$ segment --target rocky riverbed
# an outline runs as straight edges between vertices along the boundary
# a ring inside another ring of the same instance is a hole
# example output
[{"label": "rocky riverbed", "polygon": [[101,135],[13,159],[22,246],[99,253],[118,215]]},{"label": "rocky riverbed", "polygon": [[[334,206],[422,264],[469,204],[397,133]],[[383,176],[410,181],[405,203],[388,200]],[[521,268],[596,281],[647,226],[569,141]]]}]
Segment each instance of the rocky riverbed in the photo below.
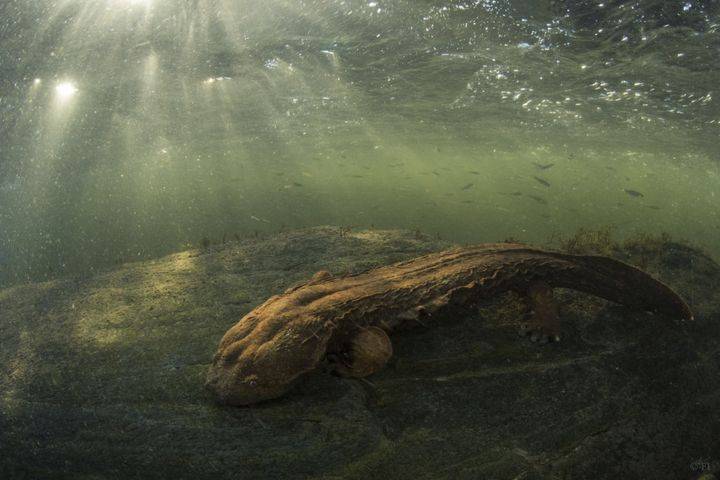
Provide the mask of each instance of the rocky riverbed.
[{"label": "rocky riverbed", "polygon": [[157,479],[161,478],[264,479],[365,479],[371,477],[401,479],[698,478],[720,469],[720,266],[699,250],[664,238],[604,245],[605,253],[641,266],[678,290],[696,312],[696,321],[685,323],[636,312],[576,292],[560,291],[563,342],[540,346],[518,337],[517,299],[507,294],[470,316],[394,334],[394,357],[385,370],[365,380],[342,379],[319,371],[308,376],[287,397],[248,408],[219,407],[203,388],[205,374],[222,334],[240,318],[269,296],[323,269],[336,274],[360,271],[450,246],[416,232],[371,230],[354,232],[336,228],[320,227],[185,251],[152,261],[125,264],[93,278],[70,278],[0,290],[0,478]]}]

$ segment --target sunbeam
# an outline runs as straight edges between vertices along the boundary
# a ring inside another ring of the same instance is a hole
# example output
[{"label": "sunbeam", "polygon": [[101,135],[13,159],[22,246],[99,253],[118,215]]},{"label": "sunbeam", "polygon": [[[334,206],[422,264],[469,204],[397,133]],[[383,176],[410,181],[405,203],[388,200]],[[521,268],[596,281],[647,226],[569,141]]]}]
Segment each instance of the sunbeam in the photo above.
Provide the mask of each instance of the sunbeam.
[{"label": "sunbeam", "polygon": [[65,102],[74,96],[78,92],[78,88],[73,82],[69,81],[64,81],[57,84],[55,88],[58,100],[61,102]]}]

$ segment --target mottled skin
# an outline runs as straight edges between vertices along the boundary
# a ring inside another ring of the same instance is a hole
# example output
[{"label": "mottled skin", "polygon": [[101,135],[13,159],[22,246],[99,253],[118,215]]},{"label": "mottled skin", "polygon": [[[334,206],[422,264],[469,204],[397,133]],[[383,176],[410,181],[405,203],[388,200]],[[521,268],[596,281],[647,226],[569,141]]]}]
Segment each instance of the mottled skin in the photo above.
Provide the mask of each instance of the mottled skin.
[{"label": "mottled skin", "polygon": [[328,272],[318,272],[309,282],[272,297],[246,315],[223,336],[208,375],[207,386],[221,404],[246,405],[282,396],[304,374],[316,368],[328,356],[336,357],[346,351],[360,332],[370,327],[378,327],[388,333],[404,326],[425,323],[423,319],[445,310],[476,305],[483,300],[507,291],[514,291],[527,295],[534,312],[535,330],[550,338],[557,337],[559,326],[556,307],[552,301],[552,288],[559,287],[583,291],[640,310],[649,311],[679,319],[692,319],[692,313],[684,301],[670,288],[639,269],[608,257],[572,255],[544,251],[517,244],[485,244],[435,253],[359,274],[334,278]]}]

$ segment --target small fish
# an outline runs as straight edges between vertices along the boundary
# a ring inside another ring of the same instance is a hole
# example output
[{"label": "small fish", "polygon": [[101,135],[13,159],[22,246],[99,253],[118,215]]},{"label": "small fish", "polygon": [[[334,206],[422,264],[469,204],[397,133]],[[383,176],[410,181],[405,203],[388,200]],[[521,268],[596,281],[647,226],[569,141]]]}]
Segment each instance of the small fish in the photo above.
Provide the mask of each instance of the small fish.
[{"label": "small fish", "polygon": [[532,195],[528,195],[526,196],[532,199],[541,204],[547,204],[547,201],[543,198],[538,196]]},{"label": "small fish", "polygon": [[633,197],[644,197],[644,196],[641,192],[634,190],[628,189],[624,189],[624,192]]},{"label": "small fish", "polygon": [[297,182],[293,181],[295,182],[292,182],[292,185],[296,187],[302,187],[303,185],[301,183]]},{"label": "small fish", "polygon": [[465,185],[460,189],[463,190],[467,190],[474,186],[474,183],[469,183]]},{"label": "small fish", "polygon": [[387,165],[390,167],[399,167],[404,165],[404,163],[400,162],[399,163],[395,163]]},{"label": "small fish", "polygon": [[535,176],[532,177],[539,183],[546,187],[550,187],[551,186],[549,182],[546,180],[542,178]]},{"label": "small fish", "polygon": [[468,171],[468,173],[475,175],[481,175],[480,172],[476,171]]},{"label": "small fish", "polygon": [[434,171],[430,172],[436,176],[440,176],[440,175],[437,171],[433,170]]},{"label": "small fish", "polygon": [[538,169],[542,170],[546,170],[554,166],[554,163],[545,164],[541,164],[537,162],[532,162]]},{"label": "small fish", "polygon": [[650,209],[656,210],[660,210],[662,208],[656,205],[647,205],[646,207]]},{"label": "small fish", "polygon": [[259,222],[270,223],[270,221],[263,218],[258,217],[254,215],[251,215],[250,218],[254,220]]}]

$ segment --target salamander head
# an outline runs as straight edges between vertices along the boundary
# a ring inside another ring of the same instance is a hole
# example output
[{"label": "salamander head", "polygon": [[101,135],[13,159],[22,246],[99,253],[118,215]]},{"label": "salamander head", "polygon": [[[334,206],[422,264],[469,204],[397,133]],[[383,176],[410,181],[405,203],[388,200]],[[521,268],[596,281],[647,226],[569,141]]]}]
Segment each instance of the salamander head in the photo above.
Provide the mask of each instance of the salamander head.
[{"label": "salamander head", "polygon": [[[248,334],[240,336],[232,328],[224,337],[207,375],[206,388],[213,393],[218,403],[237,406],[248,405],[279,397],[288,391],[296,380],[305,373],[316,368],[325,353],[326,347],[330,332],[323,332],[313,335],[314,331],[308,331],[304,324],[285,321],[279,322],[260,322]],[[285,326],[276,330],[270,327],[278,324]]]},{"label": "salamander head", "polygon": [[286,390],[283,383],[269,382],[267,378],[253,373],[244,373],[245,365],[222,365],[214,364],[207,375],[206,388],[212,392],[216,400],[219,404],[242,406],[256,403],[281,396]]}]

